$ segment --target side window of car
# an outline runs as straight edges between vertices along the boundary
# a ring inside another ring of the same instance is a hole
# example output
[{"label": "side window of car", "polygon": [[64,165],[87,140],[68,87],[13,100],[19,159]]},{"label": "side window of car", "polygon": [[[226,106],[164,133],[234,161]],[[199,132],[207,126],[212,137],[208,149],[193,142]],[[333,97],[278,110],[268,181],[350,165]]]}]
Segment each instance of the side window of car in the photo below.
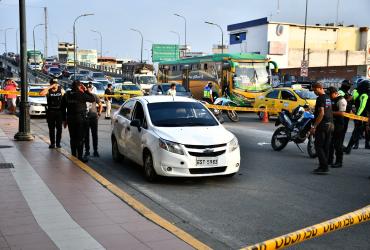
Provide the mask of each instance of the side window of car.
[{"label": "side window of car", "polygon": [[277,99],[278,99],[279,91],[280,90],[274,90],[272,91],[266,95],[266,98]]},{"label": "side window of car", "polygon": [[142,127],[144,123],[145,113],[144,115],[144,110],[142,105],[139,101],[137,102],[136,103],[135,109],[134,111],[133,120],[137,119],[138,120],[139,120],[141,125]]},{"label": "side window of car", "polygon": [[131,118],[131,114],[135,103],[136,102],[132,100],[127,102],[121,107],[120,111],[120,115],[121,115],[126,118],[130,120]]},{"label": "side window of car", "polygon": [[158,87],[155,85],[154,85],[152,89],[152,91],[153,93],[157,92]]},{"label": "side window of car", "polygon": [[284,100],[295,101],[297,101],[296,96],[295,98],[294,94],[289,91],[285,90],[283,90],[281,94],[281,98]]},{"label": "side window of car", "polygon": [[158,86],[158,92],[163,92],[162,89],[162,87],[160,86]]}]

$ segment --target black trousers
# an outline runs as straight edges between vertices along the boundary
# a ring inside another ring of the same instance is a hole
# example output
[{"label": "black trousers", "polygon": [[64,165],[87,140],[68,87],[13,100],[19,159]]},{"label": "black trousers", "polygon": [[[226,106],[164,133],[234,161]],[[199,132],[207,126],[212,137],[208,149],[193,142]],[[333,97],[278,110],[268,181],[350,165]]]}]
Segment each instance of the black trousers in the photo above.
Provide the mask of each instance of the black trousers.
[{"label": "black trousers", "polygon": [[347,151],[350,152],[354,145],[359,143],[359,141],[364,133],[365,131],[365,145],[369,147],[370,135],[366,129],[366,125],[364,122],[355,120],[355,122],[354,120],[355,126],[353,132],[347,147]]},{"label": "black trousers", "polygon": [[80,159],[82,159],[83,155],[83,148],[85,135],[86,127],[86,118],[79,115],[80,116],[72,116],[67,118],[68,126],[70,137],[70,143],[71,151],[72,155],[79,158]]},{"label": "black trousers", "polygon": [[330,146],[331,142],[331,138],[333,130],[333,125],[331,124],[324,124],[318,126],[315,133],[315,148],[318,156],[320,167],[320,168],[324,169],[328,169],[328,162]]},{"label": "black trousers", "polygon": [[335,163],[342,163],[343,161],[343,132],[345,128],[344,126],[346,125],[342,124],[335,123],[334,126],[334,130],[332,136],[332,140],[330,146],[328,162],[331,163],[333,162],[334,158],[334,151],[335,153]]},{"label": "black trousers", "polygon": [[96,152],[98,151],[98,117],[94,118],[88,118],[87,121],[87,125],[85,131],[85,152],[88,153],[90,152],[90,129],[91,131],[93,145],[93,149],[95,153]]},{"label": "black trousers", "polygon": [[48,110],[46,114],[46,116],[49,132],[49,136],[51,144],[52,145],[60,145],[62,133],[62,115],[61,111],[57,110]]}]

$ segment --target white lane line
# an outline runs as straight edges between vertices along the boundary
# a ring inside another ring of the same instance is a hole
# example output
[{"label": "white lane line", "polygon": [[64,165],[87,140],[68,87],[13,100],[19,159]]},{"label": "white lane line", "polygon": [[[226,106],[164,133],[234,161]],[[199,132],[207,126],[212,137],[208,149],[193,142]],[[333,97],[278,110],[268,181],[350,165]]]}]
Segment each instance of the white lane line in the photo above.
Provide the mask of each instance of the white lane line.
[{"label": "white lane line", "polygon": [[[15,169],[11,169],[12,174],[30,208],[33,215],[40,226],[59,249],[106,249],[87,232],[76,223],[53,194],[37,173],[21,153],[9,139],[5,139],[0,138],[0,141],[3,141],[13,145],[15,147],[8,149],[2,149],[0,152],[6,162],[13,163]],[[0,128],[0,137],[6,134]]]}]

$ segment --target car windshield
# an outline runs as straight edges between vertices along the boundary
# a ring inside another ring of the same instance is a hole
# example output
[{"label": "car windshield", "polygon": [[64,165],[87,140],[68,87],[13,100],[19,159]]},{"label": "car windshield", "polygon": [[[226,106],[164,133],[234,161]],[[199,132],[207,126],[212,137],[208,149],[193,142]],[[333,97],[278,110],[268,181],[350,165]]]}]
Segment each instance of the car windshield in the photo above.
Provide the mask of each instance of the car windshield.
[{"label": "car windshield", "polygon": [[50,72],[59,72],[62,71],[58,68],[49,68]]},{"label": "car windshield", "polygon": [[155,76],[140,76],[138,79],[139,84],[156,84],[157,82]]},{"label": "car windshield", "polygon": [[93,83],[94,87],[98,90],[105,90],[105,87],[103,83]]},{"label": "car windshield", "polygon": [[133,84],[131,85],[122,85],[122,90],[126,90],[137,91],[141,89],[137,86]]},{"label": "car windshield", "polygon": [[123,79],[121,78],[115,78],[114,81],[116,83],[123,83]]},{"label": "car windshield", "polygon": [[267,67],[267,63],[237,63],[235,69],[235,74],[233,78],[234,88],[239,89],[245,91],[252,91],[256,92],[265,91],[271,88],[269,81]]},{"label": "car windshield", "polygon": [[159,103],[149,103],[148,106],[150,118],[153,124],[154,125],[160,127],[179,127],[202,126],[217,126],[218,122],[211,114],[201,103],[195,102],[163,102]]},{"label": "car windshield", "polygon": [[85,70],[78,71],[80,72],[78,73],[82,74],[86,75],[89,74],[89,71]]},{"label": "car windshield", "polygon": [[44,96],[38,96],[34,95],[37,94],[43,90],[45,88],[33,88],[29,90],[30,96],[30,97],[35,98],[47,98]]},{"label": "car windshield", "polygon": [[103,73],[99,72],[96,72],[91,75],[95,78],[104,78],[105,77]]},{"label": "car windshield", "polygon": [[313,91],[305,90],[294,90],[296,94],[303,99],[310,99],[308,100],[316,99],[317,97],[314,93]]},{"label": "car windshield", "polygon": [[99,80],[98,82],[104,85],[106,85],[110,83],[109,81],[105,80]]},{"label": "car windshield", "polygon": [[[185,92],[183,93],[187,92],[186,90],[182,85],[176,84],[176,92]],[[170,85],[166,85],[168,84],[164,85],[160,85],[162,86],[162,90],[164,91],[165,94],[170,88]]]}]

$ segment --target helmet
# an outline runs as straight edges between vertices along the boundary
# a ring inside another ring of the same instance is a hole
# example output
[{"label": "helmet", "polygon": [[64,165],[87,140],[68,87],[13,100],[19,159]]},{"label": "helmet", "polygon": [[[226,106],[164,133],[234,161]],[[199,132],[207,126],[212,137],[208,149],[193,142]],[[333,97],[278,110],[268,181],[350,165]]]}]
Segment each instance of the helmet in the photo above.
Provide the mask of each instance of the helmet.
[{"label": "helmet", "polygon": [[357,90],[360,95],[365,94],[370,94],[370,81],[366,79],[364,79],[359,82],[358,81]]}]

